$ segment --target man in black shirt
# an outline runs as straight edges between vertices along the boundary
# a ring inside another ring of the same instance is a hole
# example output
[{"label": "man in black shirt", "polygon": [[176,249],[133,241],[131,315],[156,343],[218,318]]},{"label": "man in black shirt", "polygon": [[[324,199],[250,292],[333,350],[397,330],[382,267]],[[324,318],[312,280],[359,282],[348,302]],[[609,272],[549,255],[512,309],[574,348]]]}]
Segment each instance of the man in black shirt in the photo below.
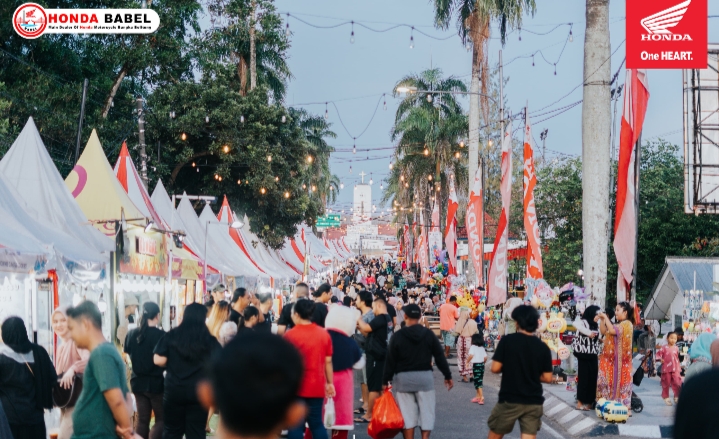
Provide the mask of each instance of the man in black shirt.
[{"label": "man in black shirt", "polygon": [[271,333],[272,326],[271,315],[270,309],[271,309],[273,301],[272,295],[268,293],[263,294],[256,294],[257,302],[257,306],[260,312],[260,320],[253,329],[256,331],[261,331]]},{"label": "man in black shirt", "polygon": [[[299,282],[294,289],[294,293],[295,301],[287,304],[283,306],[280,316],[277,322],[278,327],[277,332],[278,335],[283,335],[288,330],[295,326],[292,320],[292,307],[296,301],[309,299],[309,288],[306,283]],[[312,318],[312,322],[324,327],[324,320],[327,314],[327,307],[324,305],[324,314],[321,306],[315,306],[315,311]]]},{"label": "man in black shirt", "polygon": [[316,302],[315,310],[312,321],[321,327],[325,327],[325,321],[328,311],[328,304],[332,297],[331,285],[327,283],[323,283],[312,293],[315,304]]},{"label": "man in black shirt", "polygon": [[491,373],[502,373],[498,404],[494,408],[488,420],[490,430],[489,439],[502,439],[504,435],[512,432],[515,422],[519,420],[522,439],[534,439],[541,426],[544,399],[541,382],[552,383],[552,362],[550,349],[533,333],[538,329],[539,315],[536,309],[527,305],[519,305],[510,315],[517,324],[517,332],[501,338],[493,357],[491,365]]},{"label": "man in black shirt", "polygon": [[382,379],[385,360],[387,352],[389,328],[391,319],[387,313],[387,305],[384,300],[379,298],[374,300],[372,305],[373,311],[375,317],[369,324],[364,322],[361,316],[357,321],[357,327],[366,338],[365,346],[367,374],[367,384],[369,392],[368,410],[363,418],[358,418],[356,421],[361,423],[370,421],[375,401],[379,396],[382,389]]},{"label": "man in black shirt", "polygon": [[251,301],[251,294],[247,292],[245,288],[240,287],[240,288],[235,289],[231,301],[231,308],[229,320],[240,326],[239,323],[245,309],[250,305]]}]

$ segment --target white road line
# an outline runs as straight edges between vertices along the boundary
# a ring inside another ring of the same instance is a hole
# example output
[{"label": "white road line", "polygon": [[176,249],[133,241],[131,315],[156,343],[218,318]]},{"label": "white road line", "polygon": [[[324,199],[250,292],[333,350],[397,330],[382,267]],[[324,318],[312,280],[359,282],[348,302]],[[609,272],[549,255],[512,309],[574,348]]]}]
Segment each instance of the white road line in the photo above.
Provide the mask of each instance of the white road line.
[{"label": "white road line", "polygon": [[551,427],[545,422],[542,425],[541,429],[545,431],[546,431],[553,436],[558,439],[567,439]]},{"label": "white road line", "polygon": [[574,419],[575,418],[580,415],[580,411],[576,410],[572,410],[567,414],[560,419],[559,421],[561,424],[565,424]]},{"label": "white road line", "polygon": [[571,427],[568,431],[571,435],[574,435],[596,424],[597,423],[593,420],[589,418],[585,418],[585,419]]},{"label": "white road line", "polygon": [[559,403],[548,411],[545,413],[550,416],[557,414],[561,411],[568,409],[569,407],[568,405],[563,403]]}]

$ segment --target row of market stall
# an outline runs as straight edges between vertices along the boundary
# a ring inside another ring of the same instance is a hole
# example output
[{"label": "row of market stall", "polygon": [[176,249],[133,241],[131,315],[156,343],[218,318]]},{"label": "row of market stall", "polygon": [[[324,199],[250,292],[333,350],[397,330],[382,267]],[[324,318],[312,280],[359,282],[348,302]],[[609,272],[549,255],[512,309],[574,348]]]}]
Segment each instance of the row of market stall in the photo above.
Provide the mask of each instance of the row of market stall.
[{"label": "row of market stall", "polygon": [[240,286],[276,294],[299,278],[329,271],[332,264],[350,257],[351,253],[343,240],[322,242],[306,224],[278,250],[265,246],[251,230],[247,218],[235,215],[225,197],[217,214],[206,203],[199,217],[190,199],[209,197],[170,196],[160,180],[151,195],[143,184],[124,143],[113,170],[94,130],[74,169],[64,181],[43,143],[34,121],[30,118],[22,131],[0,162],[0,313],[0,321],[13,314],[24,318],[32,337],[54,353],[50,317],[54,307],[75,304],[84,299],[95,301],[104,316],[103,328],[108,339],[114,340],[117,326],[136,320],[136,308],[124,304],[153,300],[162,306],[164,328],[175,326],[185,304],[203,301],[208,290],[221,282],[231,289]]}]

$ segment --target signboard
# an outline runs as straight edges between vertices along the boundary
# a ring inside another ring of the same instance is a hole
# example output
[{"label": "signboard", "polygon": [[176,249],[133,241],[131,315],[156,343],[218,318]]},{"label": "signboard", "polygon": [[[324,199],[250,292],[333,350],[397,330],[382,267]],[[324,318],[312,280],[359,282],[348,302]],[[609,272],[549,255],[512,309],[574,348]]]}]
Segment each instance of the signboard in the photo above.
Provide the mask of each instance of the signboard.
[{"label": "signboard", "polygon": [[15,276],[0,275],[0,324],[7,318],[13,316],[18,316],[27,321],[26,310],[26,294],[29,294],[29,289],[25,278],[21,277],[19,278]]},{"label": "signboard", "polygon": [[205,279],[203,274],[204,268],[201,262],[190,259],[183,259],[175,257],[172,261],[172,277],[175,278],[199,280]]},{"label": "signboard", "polygon": [[321,228],[336,227],[340,227],[341,222],[341,218],[340,214],[328,214],[317,218],[316,227]]},{"label": "signboard", "polygon": [[148,276],[166,277],[168,267],[165,234],[154,231],[145,234],[143,227],[129,226],[124,238],[125,245],[124,252],[119,259],[119,272],[125,274],[132,274]]}]

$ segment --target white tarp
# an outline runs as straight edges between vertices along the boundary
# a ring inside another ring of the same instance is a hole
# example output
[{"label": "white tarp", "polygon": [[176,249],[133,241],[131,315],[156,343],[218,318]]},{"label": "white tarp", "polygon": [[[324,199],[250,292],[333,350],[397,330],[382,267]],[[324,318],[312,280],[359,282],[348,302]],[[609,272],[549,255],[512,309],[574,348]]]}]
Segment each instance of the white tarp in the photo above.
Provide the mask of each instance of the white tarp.
[{"label": "white tarp", "polygon": [[261,262],[260,265],[268,271],[272,272],[274,278],[295,278],[298,274],[276,255],[273,256],[274,250],[267,248],[251,230],[249,225],[249,221],[246,216],[243,226],[239,231],[241,236],[249,251],[253,253]]},{"label": "white tarp", "polygon": [[58,229],[78,241],[93,249],[98,253],[107,252],[102,258],[97,254],[86,253],[78,255],[85,260],[101,260],[109,263],[109,252],[114,250],[115,243],[89,224],[87,219],[70,192],[48,153],[44,145],[32,118],[29,118],[25,126],[11,147],[0,161],[0,173],[26,204],[32,208],[27,211],[36,220],[54,229]]},{"label": "white tarp", "polygon": [[199,217],[200,223],[206,228],[209,239],[215,242],[221,249],[223,255],[227,258],[233,261],[234,265],[241,267],[245,271],[244,275],[249,276],[259,276],[269,278],[269,275],[260,271],[231,238],[228,232],[229,225],[221,224],[210,207],[206,203]]}]

